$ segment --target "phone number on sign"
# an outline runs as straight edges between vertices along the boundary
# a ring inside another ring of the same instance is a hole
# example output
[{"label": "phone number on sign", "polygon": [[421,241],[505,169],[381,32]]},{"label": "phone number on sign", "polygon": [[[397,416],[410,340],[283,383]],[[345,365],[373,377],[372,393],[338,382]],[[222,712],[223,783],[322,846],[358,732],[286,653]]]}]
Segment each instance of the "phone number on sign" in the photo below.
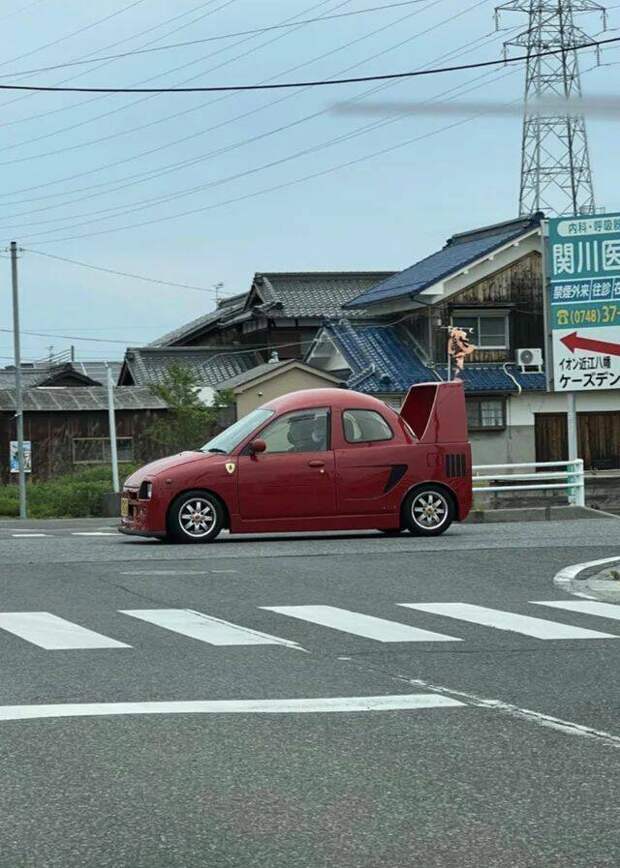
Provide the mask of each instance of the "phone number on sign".
[{"label": "phone number on sign", "polygon": [[567,326],[590,324],[604,324],[611,325],[620,324],[620,305],[610,304],[606,304],[591,308],[555,308],[555,324],[560,327]]}]

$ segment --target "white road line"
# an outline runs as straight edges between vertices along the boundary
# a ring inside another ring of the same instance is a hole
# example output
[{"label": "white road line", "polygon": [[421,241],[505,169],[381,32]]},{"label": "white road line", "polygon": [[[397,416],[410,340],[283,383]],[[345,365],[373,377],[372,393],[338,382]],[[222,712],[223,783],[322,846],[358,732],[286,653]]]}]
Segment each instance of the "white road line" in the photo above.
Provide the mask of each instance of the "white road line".
[{"label": "white road line", "polygon": [[216,646],[273,645],[280,645],[300,649],[297,643],[256,631],[189,609],[152,609],[150,610],[120,610],[125,614],[182,635]]},{"label": "white road line", "polygon": [[429,642],[462,641],[453,637],[417,628],[404,624],[336,607],[324,605],[260,607],[267,610],[358,636],[384,642]]},{"label": "white road line", "polygon": [[87,537],[117,537],[117,532],[111,532],[95,531],[93,532],[73,532],[70,534],[74,536]]},{"label": "white road line", "polygon": [[434,694],[416,693],[412,694],[361,697],[345,697],[250,700],[141,702],[127,703],[97,703],[11,706],[0,706],[0,720],[9,721],[48,718],[86,717],[129,715],[178,714],[268,714],[401,711],[465,707],[464,703],[449,697]]},{"label": "white road line", "polygon": [[14,538],[39,538],[49,536],[44,533],[13,533],[10,535]]},{"label": "white road line", "polygon": [[47,612],[12,612],[8,613],[0,613],[0,628],[46,650],[70,650],[114,648],[127,648],[131,646],[85,628]]},{"label": "white road line", "polygon": [[531,601],[535,605],[545,606],[567,611],[602,617],[615,620],[620,620],[620,605],[611,603],[607,603],[590,600],[575,600],[567,601],[564,600],[560,601]]},{"label": "white road line", "polygon": [[544,640],[570,639],[619,638],[610,634],[522,615],[464,603],[406,604],[400,605],[411,609],[452,618],[501,630],[513,632]]}]

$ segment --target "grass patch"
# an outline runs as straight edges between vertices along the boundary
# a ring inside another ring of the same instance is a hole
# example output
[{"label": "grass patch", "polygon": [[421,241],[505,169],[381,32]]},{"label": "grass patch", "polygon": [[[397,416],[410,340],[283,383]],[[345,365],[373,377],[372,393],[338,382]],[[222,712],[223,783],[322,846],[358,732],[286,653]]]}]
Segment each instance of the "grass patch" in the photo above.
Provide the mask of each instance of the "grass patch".
[{"label": "grass patch", "polygon": [[[52,480],[37,482],[28,482],[27,490],[28,504],[28,514],[30,518],[99,517],[103,515],[103,496],[112,490],[111,472],[108,467],[97,467],[83,470],[75,474],[58,477]],[[19,513],[19,492],[17,484],[0,485],[0,517],[17,517]],[[119,465],[121,482],[136,469],[133,465]]]}]

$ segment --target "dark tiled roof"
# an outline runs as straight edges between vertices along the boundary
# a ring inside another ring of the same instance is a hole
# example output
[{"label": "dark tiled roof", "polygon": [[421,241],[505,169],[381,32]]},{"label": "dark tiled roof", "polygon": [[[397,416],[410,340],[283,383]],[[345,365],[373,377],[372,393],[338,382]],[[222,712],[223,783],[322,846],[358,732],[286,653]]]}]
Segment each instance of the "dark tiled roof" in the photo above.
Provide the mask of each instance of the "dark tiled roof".
[{"label": "dark tiled roof", "polygon": [[[505,372],[507,371],[515,378],[524,391],[546,391],[546,381],[544,373],[523,373],[514,365],[506,365],[506,370],[500,365],[475,364],[465,365],[462,378],[464,383],[466,392],[518,392],[514,380]],[[447,379],[447,366],[443,366],[435,368],[442,378]]]},{"label": "dark tiled roof", "polygon": [[216,309],[195,319],[164,335],[149,345],[159,347],[181,345],[210,326],[214,326],[225,323],[243,310],[248,293],[243,293],[220,300]]},{"label": "dark tiled roof", "polygon": [[[330,337],[352,370],[346,384],[349,388],[369,394],[404,393],[412,384],[447,379],[447,366],[431,368],[424,364],[408,341],[402,338],[393,327],[356,324],[342,321],[328,324],[322,332]],[[474,365],[466,365],[463,379],[466,392],[518,392],[517,386],[501,365]],[[524,391],[546,391],[545,374],[522,373],[513,365],[507,365],[506,369],[513,375]]]},{"label": "dark tiled roof", "polygon": [[199,385],[216,387],[223,381],[244,372],[263,361],[256,351],[221,346],[219,347],[170,347],[160,348],[148,347],[127,349],[125,363],[136,386],[140,386],[163,383],[167,372],[172,365],[180,365],[192,371]]},{"label": "dark tiled roof", "polygon": [[[93,411],[108,411],[107,389],[103,387],[56,387],[52,388],[39,387],[24,390],[24,412],[58,412]],[[162,399],[152,394],[149,388],[123,387],[114,387],[114,402],[117,410],[159,410],[166,409],[167,405]],[[15,389],[0,389],[0,412],[15,412]]]},{"label": "dark tiled roof", "polygon": [[354,309],[363,308],[399,298],[406,297],[413,298],[427,288],[451,275],[509,242],[516,239],[540,225],[541,215],[535,215],[530,218],[519,219],[495,226],[453,236],[442,249],[421,260],[412,266],[380,283],[343,306]]},{"label": "dark tiled roof", "polygon": [[393,327],[383,327],[379,325],[352,325],[345,321],[327,324],[325,331],[335,343],[351,368],[351,375],[347,381],[348,387],[366,393],[398,393],[406,391],[413,383],[439,379],[422,362],[411,346],[400,338]]},{"label": "dark tiled roof", "polygon": [[264,300],[265,312],[272,316],[287,318],[308,318],[327,319],[341,316],[343,306],[370,288],[392,276],[395,272],[387,271],[374,271],[372,272],[320,272],[260,273],[255,275],[254,285]]},{"label": "dark tiled roof", "polygon": [[[66,376],[74,372],[80,376],[91,380],[95,383],[105,385],[107,381],[106,363],[101,361],[83,362],[75,361],[52,365],[22,366],[22,381],[24,388],[35,386],[52,379],[57,376]],[[15,371],[14,367],[0,369],[0,388],[13,388],[15,383]],[[114,381],[116,383],[122,366],[122,362],[109,362]]]}]

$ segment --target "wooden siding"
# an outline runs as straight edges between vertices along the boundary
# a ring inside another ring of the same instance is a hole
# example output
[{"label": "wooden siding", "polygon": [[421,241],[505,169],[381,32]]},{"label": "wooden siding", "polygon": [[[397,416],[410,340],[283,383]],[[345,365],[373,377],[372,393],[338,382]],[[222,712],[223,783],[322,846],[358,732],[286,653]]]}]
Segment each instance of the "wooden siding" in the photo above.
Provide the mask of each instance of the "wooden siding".
[{"label": "wooden siding", "polygon": [[440,317],[442,326],[448,325],[453,311],[465,308],[475,315],[476,310],[504,309],[509,317],[509,347],[505,350],[479,350],[471,357],[470,362],[487,363],[501,363],[514,360],[516,348],[525,347],[543,347],[544,327],[543,322],[541,258],[538,253],[532,252],[503,269],[471,285],[444,302],[433,306],[432,346],[429,348],[428,327],[426,322],[427,312],[419,312],[406,323],[436,362],[445,363],[447,359],[447,337],[445,329],[436,323]]},{"label": "wooden siding", "polygon": [[[108,437],[109,433],[107,411],[85,411],[64,413],[52,412],[26,413],[24,419],[25,440],[32,440],[33,454],[32,458],[33,468],[32,479],[47,479],[73,470],[73,438]],[[132,437],[134,441],[134,461],[145,462],[161,456],[161,450],[146,437],[146,431],[154,421],[167,411],[116,411],[117,437]],[[0,417],[0,479],[6,483],[9,479],[9,442],[15,439],[15,422],[12,414],[2,413]]]},{"label": "wooden siding", "polygon": [[[583,458],[585,469],[620,469],[620,412],[599,412],[578,413],[579,456]],[[557,461],[568,460],[567,417],[565,413],[542,413],[535,416],[536,461]]]}]

